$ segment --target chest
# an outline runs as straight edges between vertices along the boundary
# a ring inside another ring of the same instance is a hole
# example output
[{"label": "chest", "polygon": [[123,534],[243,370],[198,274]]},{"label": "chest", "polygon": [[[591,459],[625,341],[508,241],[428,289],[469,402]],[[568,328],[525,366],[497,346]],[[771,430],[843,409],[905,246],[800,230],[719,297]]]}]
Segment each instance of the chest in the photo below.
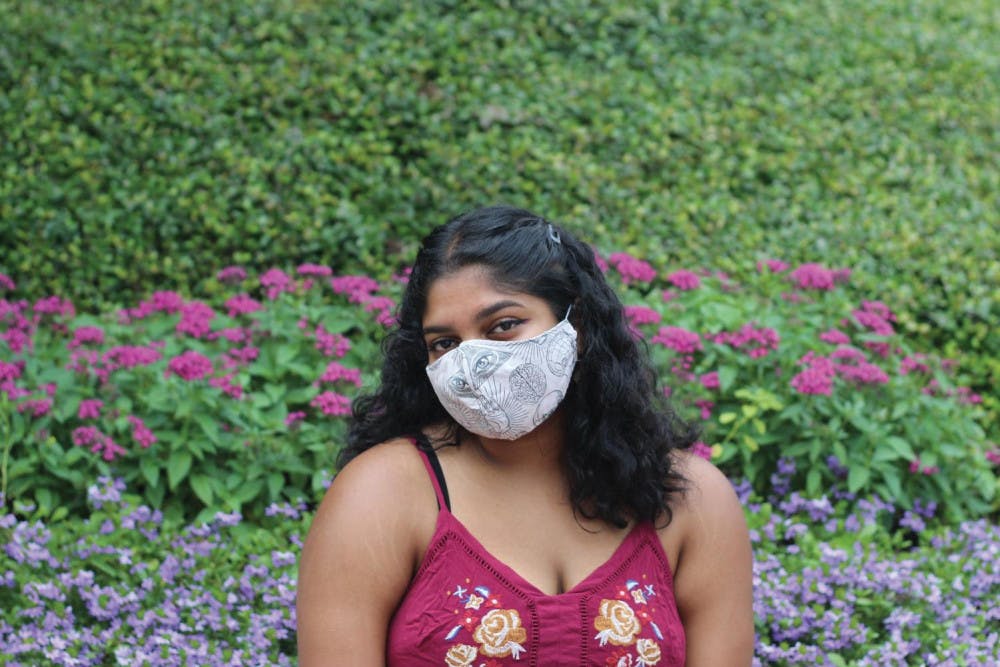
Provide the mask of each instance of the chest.
[{"label": "chest", "polygon": [[684,637],[673,596],[671,570],[653,529],[643,524],[630,531],[610,557],[566,591],[548,595],[486,549],[450,514],[443,512],[432,543],[390,625],[388,655],[390,665],[520,665],[621,665],[627,667],[656,664],[665,667],[684,665]]}]

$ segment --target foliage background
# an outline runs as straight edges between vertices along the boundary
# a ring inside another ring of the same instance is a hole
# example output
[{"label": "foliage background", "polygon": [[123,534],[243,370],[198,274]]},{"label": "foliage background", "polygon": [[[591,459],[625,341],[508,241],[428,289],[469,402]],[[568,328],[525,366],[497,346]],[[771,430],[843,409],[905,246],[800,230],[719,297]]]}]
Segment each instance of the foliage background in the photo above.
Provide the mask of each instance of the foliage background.
[{"label": "foliage background", "polygon": [[532,208],[581,230],[599,246],[620,248],[659,264],[671,260],[736,270],[737,258],[776,256],[792,261],[818,258],[863,269],[886,300],[907,314],[902,325],[937,346],[965,350],[981,389],[1000,381],[1000,343],[988,333],[998,313],[1000,157],[1000,12],[990,0],[797,3],[765,0],[615,3],[577,0],[555,3],[386,2],[330,3],[290,0],[198,2],[52,3],[1,1],[0,6],[0,169],[0,268],[32,290],[120,302],[158,287],[192,288],[212,280],[210,268],[237,262],[256,268],[307,261],[383,275],[412,255],[415,241],[431,226],[470,206],[500,200]]}]

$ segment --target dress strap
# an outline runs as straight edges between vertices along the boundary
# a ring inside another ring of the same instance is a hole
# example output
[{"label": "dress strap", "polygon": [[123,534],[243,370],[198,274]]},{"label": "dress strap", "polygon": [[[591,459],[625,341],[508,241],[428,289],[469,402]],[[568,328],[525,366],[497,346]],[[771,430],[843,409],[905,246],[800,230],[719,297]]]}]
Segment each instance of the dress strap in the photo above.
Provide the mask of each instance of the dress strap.
[{"label": "dress strap", "polygon": [[411,440],[417,448],[419,452],[430,477],[436,494],[439,509],[446,508],[450,511],[450,501],[446,483],[440,463],[434,449],[428,446],[422,446],[415,440]]}]

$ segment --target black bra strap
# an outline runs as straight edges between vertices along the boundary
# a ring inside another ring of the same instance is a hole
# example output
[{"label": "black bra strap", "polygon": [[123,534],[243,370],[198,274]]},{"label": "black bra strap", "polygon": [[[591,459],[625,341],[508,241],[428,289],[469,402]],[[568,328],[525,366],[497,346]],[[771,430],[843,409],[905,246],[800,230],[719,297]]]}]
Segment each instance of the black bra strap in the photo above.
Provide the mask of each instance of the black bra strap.
[{"label": "black bra strap", "polygon": [[446,483],[441,465],[434,449],[428,446],[420,448],[426,455],[430,463],[443,496],[446,508],[451,511],[450,500]]}]

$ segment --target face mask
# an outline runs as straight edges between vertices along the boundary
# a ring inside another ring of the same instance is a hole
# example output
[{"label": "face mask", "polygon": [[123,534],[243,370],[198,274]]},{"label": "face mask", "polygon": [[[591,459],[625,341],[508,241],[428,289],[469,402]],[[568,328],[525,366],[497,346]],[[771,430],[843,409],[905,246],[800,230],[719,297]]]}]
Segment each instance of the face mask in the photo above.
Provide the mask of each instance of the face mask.
[{"label": "face mask", "polygon": [[514,440],[530,432],[548,418],[564,398],[575,364],[577,353],[577,333],[569,322],[568,317],[546,332],[529,339],[514,341],[473,340],[464,342],[428,366],[426,370],[432,386],[442,405],[455,420],[470,432],[489,438]]}]

